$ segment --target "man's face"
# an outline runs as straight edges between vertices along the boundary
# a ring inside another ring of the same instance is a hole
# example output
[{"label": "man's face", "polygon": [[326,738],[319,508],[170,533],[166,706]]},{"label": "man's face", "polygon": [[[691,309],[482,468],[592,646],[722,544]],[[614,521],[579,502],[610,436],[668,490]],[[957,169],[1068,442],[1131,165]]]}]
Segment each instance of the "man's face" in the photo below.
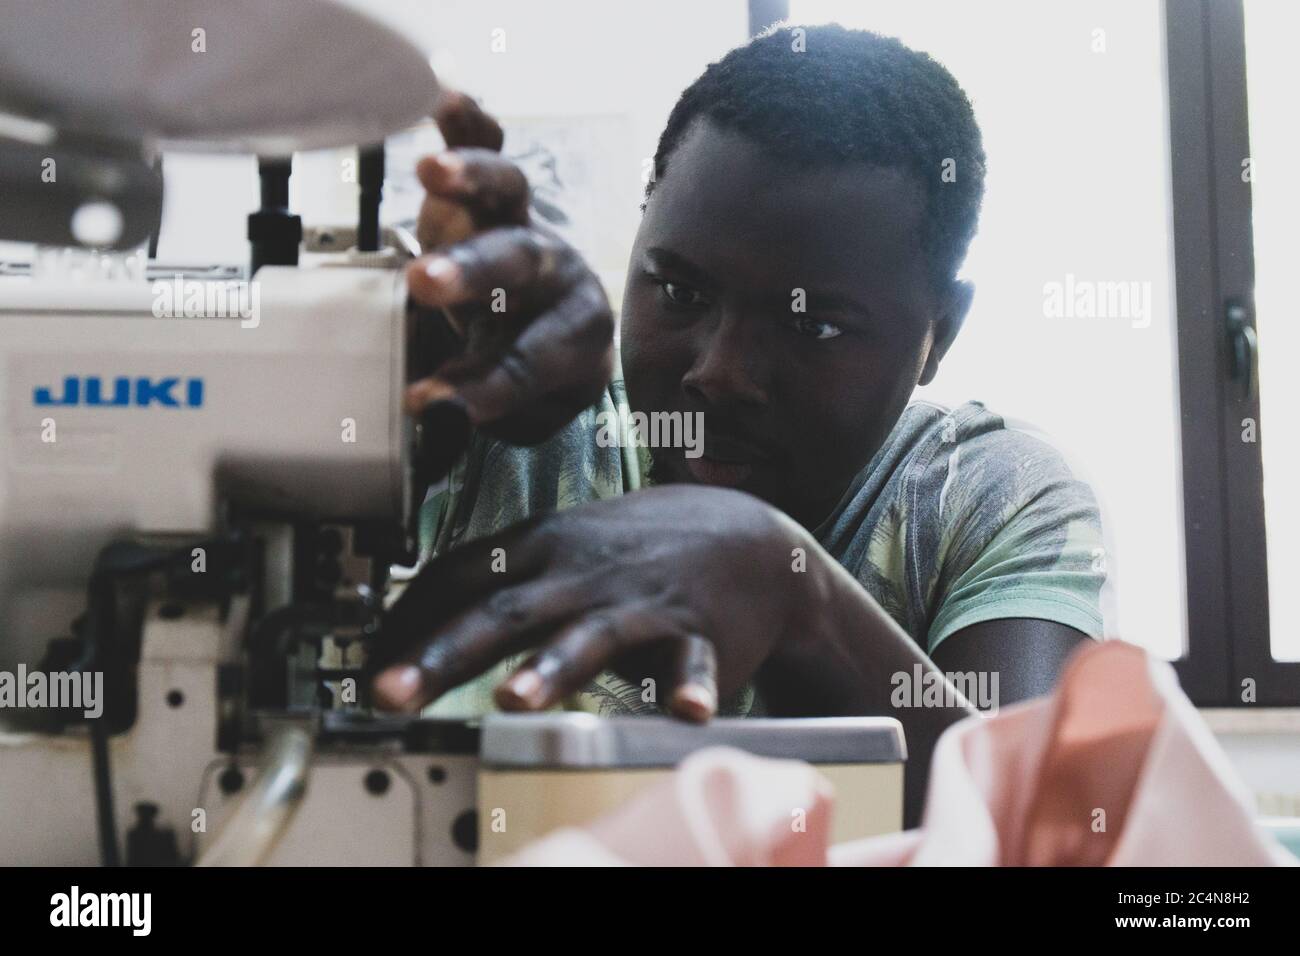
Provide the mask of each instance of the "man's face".
[{"label": "man's face", "polygon": [[682,448],[652,448],[655,481],[704,483],[737,487],[770,502],[809,528],[827,517],[854,477],[882,445],[924,373],[928,377],[956,327],[930,289],[920,240],[925,205],[921,188],[904,172],[855,164],[803,170],[771,158],[745,137],[705,120],[696,122],[672,153],[649,201],[632,253],[622,315],[622,357],[630,404],[637,412],[703,412],[703,456],[689,459]]}]

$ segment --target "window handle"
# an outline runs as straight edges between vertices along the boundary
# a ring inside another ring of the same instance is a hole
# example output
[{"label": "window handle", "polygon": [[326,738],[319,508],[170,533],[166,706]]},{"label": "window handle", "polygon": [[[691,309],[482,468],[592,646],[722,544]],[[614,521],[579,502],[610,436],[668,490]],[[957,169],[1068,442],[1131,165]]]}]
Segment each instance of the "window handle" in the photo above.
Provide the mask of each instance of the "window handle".
[{"label": "window handle", "polygon": [[1242,299],[1234,297],[1228,299],[1225,305],[1225,322],[1228,338],[1230,361],[1230,376],[1232,380],[1241,384],[1244,398],[1250,403],[1254,403],[1258,395],[1258,341],[1257,334],[1250,321],[1250,308]]}]

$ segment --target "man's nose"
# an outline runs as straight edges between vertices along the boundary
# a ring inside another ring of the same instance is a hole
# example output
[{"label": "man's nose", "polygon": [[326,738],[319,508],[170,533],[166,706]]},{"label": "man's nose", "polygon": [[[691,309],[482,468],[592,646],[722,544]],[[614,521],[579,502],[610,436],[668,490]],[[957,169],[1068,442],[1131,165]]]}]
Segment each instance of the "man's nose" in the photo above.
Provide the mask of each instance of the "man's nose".
[{"label": "man's nose", "polygon": [[694,362],[682,382],[683,388],[696,399],[711,406],[740,405],[763,405],[768,401],[769,377],[758,321],[733,314],[725,314],[717,323],[701,331],[701,338]]}]

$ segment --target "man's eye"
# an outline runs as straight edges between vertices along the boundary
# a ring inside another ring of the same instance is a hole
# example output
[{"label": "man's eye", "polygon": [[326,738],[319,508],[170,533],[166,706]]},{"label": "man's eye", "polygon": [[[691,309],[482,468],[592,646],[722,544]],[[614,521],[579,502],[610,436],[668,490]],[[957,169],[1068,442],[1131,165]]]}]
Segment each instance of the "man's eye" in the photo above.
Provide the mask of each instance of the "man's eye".
[{"label": "man's eye", "polygon": [[704,299],[701,293],[697,290],[682,284],[664,281],[660,283],[663,294],[671,305],[681,308],[695,308],[704,304]]},{"label": "man's eye", "polygon": [[793,328],[801,335],[819,340],[824,340],[834,338],[842,334],[843,330],[838,326],[830,322],[814,319],[805,315],[801,315],[795,318],[792,324]]}]

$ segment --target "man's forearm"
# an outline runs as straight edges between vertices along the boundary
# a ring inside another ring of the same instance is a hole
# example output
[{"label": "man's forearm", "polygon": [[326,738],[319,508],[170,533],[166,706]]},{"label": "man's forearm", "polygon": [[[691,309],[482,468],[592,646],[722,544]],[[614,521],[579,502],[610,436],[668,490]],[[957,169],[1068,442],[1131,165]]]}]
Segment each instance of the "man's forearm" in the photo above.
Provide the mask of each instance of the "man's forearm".
[{"label": "man's forearm", "polygon": [[[905,777],[905,826],[917,826],[924,800],[931,754],[938,738],[950,725],[977,712],[949,685],[933,663],[845,569],[819,549],[810,558],[808,573],[817,574],[816,605],[805,610],[806,628],[802,627],[767,660],[758,679],[771,712],[784,716],[827,716],[870,715],[893,716],[902,722],[908,749]],[[913,683],[919,665],[923,681],[945,681],[945,692],[938,706],[911,706],[913,695],[907,693],[905,706],[896,706],[895,699],[901,682]]]}]

